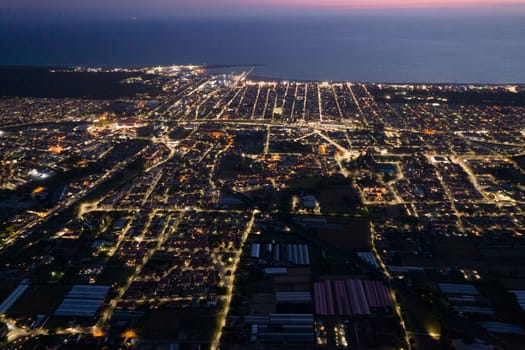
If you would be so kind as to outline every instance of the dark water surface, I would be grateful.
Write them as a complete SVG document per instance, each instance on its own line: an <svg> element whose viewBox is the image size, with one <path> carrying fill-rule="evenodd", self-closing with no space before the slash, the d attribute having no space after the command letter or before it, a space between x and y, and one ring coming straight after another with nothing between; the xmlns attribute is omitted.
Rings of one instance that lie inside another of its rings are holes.
<svg viewBox="0 0 525 350"><path fill-rule="evenodd" d="M6 21L0 22L0 65L35 65L136 66L182 64L206 64L213 65L260 64L254 75L292 79L338 80L389 82L459 82L496 83L525 82L525 18L508 16L451 16L395 17L370 15L366 16L341 16L298 18L288 18L169 20L107 20L14 22Z"/></svg>

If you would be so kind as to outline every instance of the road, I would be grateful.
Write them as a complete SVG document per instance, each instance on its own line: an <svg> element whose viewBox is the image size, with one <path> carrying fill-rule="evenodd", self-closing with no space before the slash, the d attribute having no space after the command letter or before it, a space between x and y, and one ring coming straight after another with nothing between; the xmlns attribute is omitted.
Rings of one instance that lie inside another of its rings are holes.
<svg viewBox="0 0 525 350"><path fill-rule="evenodd" d="M225 296L223 300L224 308L220 314L218 318L218 328L213 337L210 349L212 350L216 350L220 344L220 340L222 335L222 330L226 323L227 318L230 308L231 301L233 296L233 292L235 283L235 277L237 269L239 265L242 252L245 243L252 229L256 215L260 212L257 210L253 210L249 221L247 224L242 236L241 243L239 249L236 251L231 270L231 273L226 283L226 292Z"/></svg>

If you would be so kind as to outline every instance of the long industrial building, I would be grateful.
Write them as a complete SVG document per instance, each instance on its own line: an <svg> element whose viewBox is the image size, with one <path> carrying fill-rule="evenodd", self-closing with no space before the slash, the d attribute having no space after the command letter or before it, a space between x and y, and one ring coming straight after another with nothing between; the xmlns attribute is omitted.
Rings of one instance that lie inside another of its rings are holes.
<svg viewBox="0 0 525 350"><path fill-rule="evenodd" d="M55 316L67 316L90 317L94 316L104 301L111 287L105 286L75 285L60 305L55 312Z"/></svg>
<svg viewBox="0 0 525 350"><path fill-rule="evenodd" d="M348 316L371 315L371 309L392 308L393 304L389 288L379 281L350 279L346 280L328 280L315 283L314 288L315 314L320 315L335 315Z"/></svg>

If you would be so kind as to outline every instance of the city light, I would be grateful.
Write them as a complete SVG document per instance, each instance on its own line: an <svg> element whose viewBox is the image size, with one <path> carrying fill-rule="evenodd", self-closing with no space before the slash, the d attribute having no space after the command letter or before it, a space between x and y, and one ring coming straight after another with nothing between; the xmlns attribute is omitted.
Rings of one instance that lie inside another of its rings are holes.
<svg viewBox="0 0 525 350"><path fill-rule="evenodd" d="M422 340L442 341L441 327L452 327L446 319L437 321L433 313L452 315L473 329L495 326L478 322L480 314L490 322L500 322L493 307L503 291L519 296L522 291L496 281L494 291L486 286L500 278L491 270L503 271L512 263L519 267L519 255L514 251L524 235L521 185L523 144L521 116L525 107L510 99L523 92L503 85L407 84L294 81L264 81L248 78L250 71L216 75L192 65L133 69L64 68L62 74L117 74L118 82L126 90L139 83L140 93L119 99L39 98L5 98L0 103L25 113L3 113L9 141L2 144L0 183L3 195L0 202L4 222L0 230L2 254L6 254L4 271L10 280L0 307L8 326L10 344L30 344L30 339L52 335L58 344L110 346L117 341L125 348L152 341L152 336L171 340L184 335L215 348L230 342L241 348L282 342L345 348L418 347ZM42 111L43 122L34 124L31 118ZM376 332L388 332L389 337L369 337ZM510 323L498 329L521 327ZM490 255L491 268L487 270L486 257ZM10 320L22 312L28 316Z"/></svg>

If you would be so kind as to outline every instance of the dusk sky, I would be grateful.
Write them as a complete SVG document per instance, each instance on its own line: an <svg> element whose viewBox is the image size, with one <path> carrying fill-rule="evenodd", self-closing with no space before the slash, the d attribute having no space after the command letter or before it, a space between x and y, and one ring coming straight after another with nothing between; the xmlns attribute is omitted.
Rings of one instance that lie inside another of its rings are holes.
<svg viewBox="0 0 525 350"><path fill-rule="evenodd" d="M457 11L481 13L525 13L525 0L328 0L322 1L314 0L169 0L24 0L0 0L0 12L14 17L30 16L43 18L58 16L79 16L83 17L104 16L129 16L144 17L159 16L165 17L176 16L196 16L250 14L248 15L267 14L279 14L308 13L342 11L354 12L359 11L430 11Z"/></svg>

